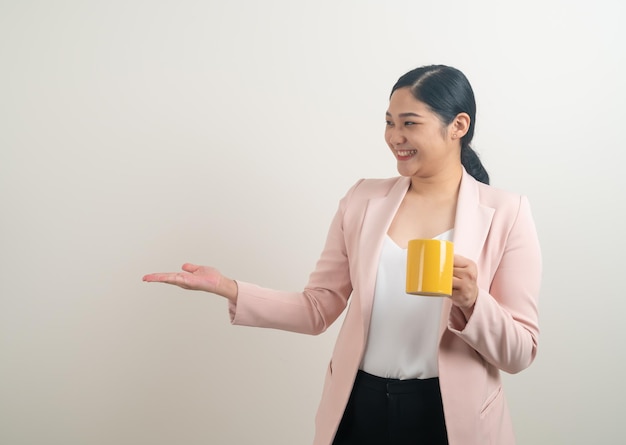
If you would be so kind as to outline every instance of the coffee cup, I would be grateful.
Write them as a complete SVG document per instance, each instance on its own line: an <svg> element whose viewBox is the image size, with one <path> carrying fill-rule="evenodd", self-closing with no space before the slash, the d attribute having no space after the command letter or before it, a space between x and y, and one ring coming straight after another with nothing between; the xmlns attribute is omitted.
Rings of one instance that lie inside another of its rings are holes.
<svg viewBox="0 0 626 445"><path fill-rule="evenodd" d="M413 239L408 242L407 257L406 290L407 294L427 296L450 296L452 292L453 262L454 252L452 241L432 239Z"/></svg>

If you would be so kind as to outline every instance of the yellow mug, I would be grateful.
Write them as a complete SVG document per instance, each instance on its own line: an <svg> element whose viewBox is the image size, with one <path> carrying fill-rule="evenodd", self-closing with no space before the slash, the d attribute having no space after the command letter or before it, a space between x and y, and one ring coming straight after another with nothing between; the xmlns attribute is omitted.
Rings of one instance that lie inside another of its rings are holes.
<svg viewBox="0 0 626 445"><path fill-rule="evenodd" d="M449 296L452 292L453 262L454 251L452 242L444 240L430 239L413 239L408 242L407 257L406 293L415 295L432 296Z"/></svg>

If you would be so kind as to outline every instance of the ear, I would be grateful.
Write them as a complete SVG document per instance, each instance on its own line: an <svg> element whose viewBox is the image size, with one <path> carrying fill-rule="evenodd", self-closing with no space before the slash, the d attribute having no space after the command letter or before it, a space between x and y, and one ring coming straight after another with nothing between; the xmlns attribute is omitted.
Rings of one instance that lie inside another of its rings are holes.
<svg viewBox="0 0 626 445"><path fill-rule="evenodd" d="M460 139L467 133L470 127L471 120L468 114L463 112L458 114L450 124L449 127L449 133L453 140Z"/></svg>

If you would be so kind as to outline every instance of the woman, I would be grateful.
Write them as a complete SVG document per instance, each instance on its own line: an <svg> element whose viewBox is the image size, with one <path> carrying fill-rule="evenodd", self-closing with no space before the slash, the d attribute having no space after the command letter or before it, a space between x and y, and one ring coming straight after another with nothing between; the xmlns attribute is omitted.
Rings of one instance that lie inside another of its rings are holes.
<svg viewBox="0 0 626 445"><path fill-rule="evenodd" d="M395 444L508 445L516 442L500 379L500 371L515 373L527 368L535 358L539 331L537 305L541 274L541 253L527 198L490 187L487 173L470 145L474 133L476 109L473 91L464 74L452 67L438 65L419 67L402 76L393 87L386 116L385 140L397 161L398 178L359 180L345 195L332 222L324 249L303 293L277 291L229 279L212 268L185 263L182 273L148 274L143 280L173 284L187 289L202 290L227 297L233 324L273 328L318 335L334 322L352 299L330 361L316 420L315 445L370 444ZM453 292L449 298L408 297L403 291L407 242L415 238L437 238L455 241Z"/></svg>

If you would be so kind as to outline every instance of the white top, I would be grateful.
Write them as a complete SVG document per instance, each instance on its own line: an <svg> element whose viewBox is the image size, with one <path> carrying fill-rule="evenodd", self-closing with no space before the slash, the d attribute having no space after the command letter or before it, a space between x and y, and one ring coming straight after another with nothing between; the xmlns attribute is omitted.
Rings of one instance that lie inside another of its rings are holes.
<svg viewBox="0 0 626 445"><path fill-rule="evenodd" d="M407 379L416 378L424 379L438 376L438 345L442 303L442 297L429 297L406 294L406 271L407 249L400 248L389 236L385 236L384 244L379 261L371 321L365 353L359 368L368 373L385 378ZM438 235L435 239L453 241L454 229Z"/></svg>

